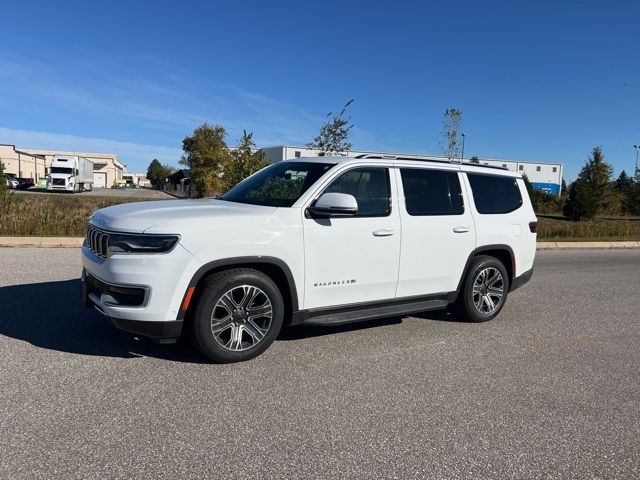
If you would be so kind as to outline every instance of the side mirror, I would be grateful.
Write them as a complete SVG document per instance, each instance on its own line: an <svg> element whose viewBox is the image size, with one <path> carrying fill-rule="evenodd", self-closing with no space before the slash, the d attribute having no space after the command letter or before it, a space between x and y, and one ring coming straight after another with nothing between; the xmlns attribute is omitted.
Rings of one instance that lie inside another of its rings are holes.
<svg viewBox="0 0 640 480"><path fill-rule="evenodd" d="M308 207L307 210L312 216L329 217L340 217L357 215L358 207L355 197L349 194L339 193L326 193L321 195L313 205Z"/></svg>

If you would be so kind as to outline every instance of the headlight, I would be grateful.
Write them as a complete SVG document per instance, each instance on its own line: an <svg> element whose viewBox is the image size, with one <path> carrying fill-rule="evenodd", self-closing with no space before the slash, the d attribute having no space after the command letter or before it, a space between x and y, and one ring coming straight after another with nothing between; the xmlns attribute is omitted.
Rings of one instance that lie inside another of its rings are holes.
<svg viewBox="0 0 640 480"><path fill-rule="evenodd" d="M180 237L173 235L134 235L110 234L108 242L108 254L119 253L161 253L170 251L175 246Z"/></svg>

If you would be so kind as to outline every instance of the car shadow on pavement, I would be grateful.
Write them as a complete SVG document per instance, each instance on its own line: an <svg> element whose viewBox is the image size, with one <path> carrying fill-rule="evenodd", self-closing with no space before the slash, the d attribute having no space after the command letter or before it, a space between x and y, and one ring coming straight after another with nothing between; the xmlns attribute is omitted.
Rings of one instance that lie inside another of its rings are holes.
<svg viewBox="0 0 640 480"><path fill-rule="evenodd" d="M0 335L13 338L27 342L37 347L83 355L118 357L122 358L153 357L174 361L194 363L206 363L206 359L201 356L189 344L160 345L144 340L139 340L129 334L117 330L109 324L107 319L94 310L84 308L80 299L80 280L71 280L0 287Z"/></svg>
<svg viewBox="0 0 640 480"><path fill-rule="evenodd" d="M151 357L173 361L195 363L210 363L187 342L180 342L174 345L159 345L118 330L111 326L106 318L94 310L84 308L80 300L80 279L71 280L0 287L0 335L27 342L37 347L82 355L128 358ZM278 341L289 341L324 336L397 324L401 324L406 317L389 317L381 319L331 326L300 325L283 328L278 337ZM411 315L415 318L440 321L458 321L447 311L432 311Z"/></svg>

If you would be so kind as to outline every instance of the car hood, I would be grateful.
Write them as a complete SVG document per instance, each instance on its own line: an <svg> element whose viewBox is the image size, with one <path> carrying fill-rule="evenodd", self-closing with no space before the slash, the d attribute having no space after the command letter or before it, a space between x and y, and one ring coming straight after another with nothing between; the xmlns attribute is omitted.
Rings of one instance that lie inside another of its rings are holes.
<svg viewBox="0 0 640 480"><path fill-rule="evenodd" d="M276 207L261 206L237 203L213 199L150 201L121 204L96 211L90 218L90 222L97 227L106 230L134 233L142 233L154 226L154 231L162 230L166 233L180 233L177 228L186 223L214 222L220 220L242 217L249 218L268 215L275 211Z"/></svg>

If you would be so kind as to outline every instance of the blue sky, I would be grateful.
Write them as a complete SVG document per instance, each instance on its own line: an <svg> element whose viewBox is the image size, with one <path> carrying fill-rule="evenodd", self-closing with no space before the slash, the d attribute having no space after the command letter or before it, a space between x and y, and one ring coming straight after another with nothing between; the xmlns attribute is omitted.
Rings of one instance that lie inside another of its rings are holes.
<svg viewBox="0 0 640 480"><path fill-rule="evenodd" d="M463 130L467 136L466 154L498 158L565 162L569 179L574 177L592 148L600 144L616 171L633 169L634 145L640 143L640 2L633 0L588 1L400 1L244 2L184 1L34 2L29 0L4 4L0 34L0 142L26 147L116 152L132 171L145 170L152 157L177 166L182 138L203 122L223 124L229 132L229 143L235 143L244 129L251 131L260 146L310 142L326 114L353 97L353 148L438 154L443 108L452 105L464 111Z"/></svg>

